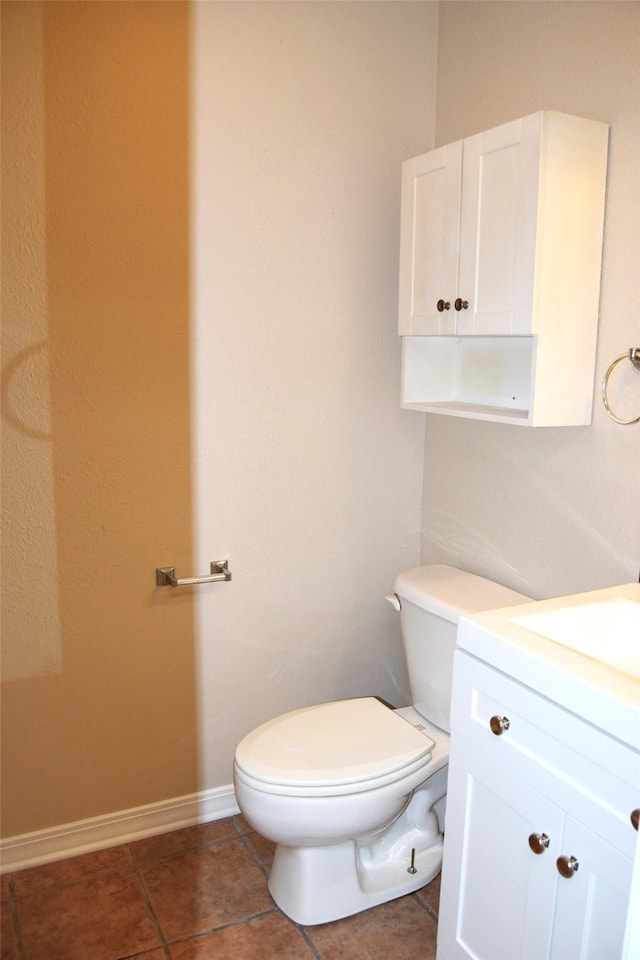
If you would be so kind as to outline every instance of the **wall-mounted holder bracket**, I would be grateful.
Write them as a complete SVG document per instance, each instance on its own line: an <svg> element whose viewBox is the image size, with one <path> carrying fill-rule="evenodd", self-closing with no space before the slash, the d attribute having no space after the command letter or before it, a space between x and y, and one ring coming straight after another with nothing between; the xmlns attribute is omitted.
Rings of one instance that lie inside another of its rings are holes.
<svg viewBox="0 0 640 960"><path fill-rule="evenodd" d="M213 582L228 581L232 580L232 574L228 567L228 560L214 561L210 563L210 575L195 577L177 578L175 574L175 566L156 568L156 586L169 586L173 587L190 586Z"/></svg>

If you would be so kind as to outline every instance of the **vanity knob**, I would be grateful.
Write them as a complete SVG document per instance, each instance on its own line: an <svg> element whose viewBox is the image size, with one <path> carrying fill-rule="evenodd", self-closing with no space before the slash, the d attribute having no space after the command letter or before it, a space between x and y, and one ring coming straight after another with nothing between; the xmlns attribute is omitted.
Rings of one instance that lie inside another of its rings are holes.
<svg viewBox="0 0 640 960"><path fill-rule="evenodd" d="M574 856L562 856L557 859L556 864L559 873L565 878L569 879L576 873L579 867L579 862Z"/></svg>
<svg viewBox="0 0 640 960"><path fill-rule="evenodd" d="M550 841L549 835L534 833L529 836L528 841L530 848L535 854L540 855L549 847Z"/></svg>
<svg viewBox="0 0 640 960"><path fill-rule="evenodd" d="M490 718L489 724L491 731L494 735L499 736L510 727L510 720L506 717L502 717L495 715Z"/></svg>
<svg viewBox="0 0 640 960"><path fill-rule="evenodd" d="M454 306L456 311L464 310L468 309L469 305L468 300L464 300L458 297L454 302Z"/></svg>
<svg viewBox="0 0 640 960"><path fill-rule="evenodd" d="M437 310L440 312L450 309L451 305L450 301L446 301L440 298L437 302Z"/></svg>
<svg viewBox="0 0 640 960"><path fill-rule="evenodd" d="M640 809L636 809L632 811L630 817L631 823L634 829L638 832L640 821Z"/></svg>

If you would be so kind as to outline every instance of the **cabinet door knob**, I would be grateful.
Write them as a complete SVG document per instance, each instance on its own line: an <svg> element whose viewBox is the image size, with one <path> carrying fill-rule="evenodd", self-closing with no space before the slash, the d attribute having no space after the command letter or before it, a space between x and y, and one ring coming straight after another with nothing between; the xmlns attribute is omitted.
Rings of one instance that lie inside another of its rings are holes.
<svg viewBox="0 0 640 960"><path fill-rule="evenodd" d="M577 871L579 867L579 862L574 856L562 856L557 859L556 864L559 873L565 878L571 878Z"/></svg>
<svg viewBox="0 0 640 960"><path fill-rule="evenodd" d="M640 822L640 809L636 809L632 811L630 817L631 823L635 830L638 831Z"/></svg>
<svg viewBox="0 0 640 960"><path fill-rule="evenodd" d="M439 299L436 306L438 311L442 312L450 309L451 305L450 301L446 301L442 299Z"/></svg>
<svg viewBox="0 0 640 960"><path fill-rule="evenodd" d="M530 848L535 854L540 855L549 847L550 841L549 835L534 833L529 836L528 841Z"/></svg>
<svg viewBox="0 0 640 960"><path fill-rule="evenodd" d="M506 717L502 717L495 715L490 718L489 724L491 731L494 735L499 736L510 727L510 720Z"/></svg>
<svg viewBox="0 0 640 960"><path fill-rule="evenodd" d="M456 298L454 305L456 311L464 310L468 309L469 305L468 300L464 300L460 298Z"/></svg>

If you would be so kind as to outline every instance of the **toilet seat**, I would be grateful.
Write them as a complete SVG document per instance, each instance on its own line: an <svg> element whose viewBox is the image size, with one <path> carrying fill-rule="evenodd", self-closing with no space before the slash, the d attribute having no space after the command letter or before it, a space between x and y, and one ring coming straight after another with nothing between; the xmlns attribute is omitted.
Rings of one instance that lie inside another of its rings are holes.
<svg viewBox="0 0 640 960"><path fill-rule="evenodd" d="M236 772L246 783L263 792L299 796L316 796L361 793L409 776L429 764L435 744L431 738L374 697L329 702L293 711L265 723L246 736L237 747L235 760Z"/></svg>

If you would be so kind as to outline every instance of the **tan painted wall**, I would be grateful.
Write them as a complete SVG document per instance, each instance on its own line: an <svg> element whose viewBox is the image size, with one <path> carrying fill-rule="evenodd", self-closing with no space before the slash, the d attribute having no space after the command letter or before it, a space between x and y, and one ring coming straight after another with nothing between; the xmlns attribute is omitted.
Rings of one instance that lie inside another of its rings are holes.
<svg viewBox="0 0 640 960"><path fill-rule="evenodd" d="M4 344L3 427L4 526L3 531L3 834L9 835L174 796L197 789L197 756L192 607L187 601L167 604L154 587L154 567L172 562L188 568L191 555L188 230L188 5L177 3L10 3L2 4Z"/></svg>
<svg viewBox="0 0 640 960"><path fill-rule="evenodd" d="M447 561L491 577L536 598L559 595L637 580L640 563L640 428L615 425L606 415L600 397L600 384L610 361L640 343L640 318L638 298L640 115L640 4L636 2L475 2L440 3L436 137L437 146L541 109L558 110L607 122L611 126L600 315L592 426L588 427L529 430L511 426L426 415L422 558ZM640 379L629 364L619 368L611 391L621 417L640 415Z"/></svg>

